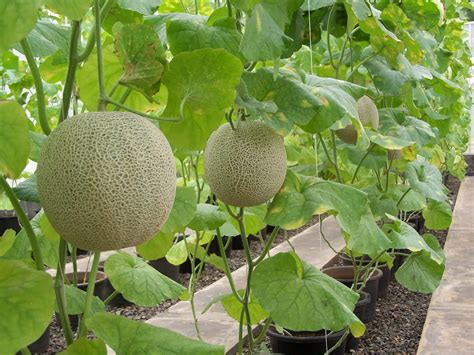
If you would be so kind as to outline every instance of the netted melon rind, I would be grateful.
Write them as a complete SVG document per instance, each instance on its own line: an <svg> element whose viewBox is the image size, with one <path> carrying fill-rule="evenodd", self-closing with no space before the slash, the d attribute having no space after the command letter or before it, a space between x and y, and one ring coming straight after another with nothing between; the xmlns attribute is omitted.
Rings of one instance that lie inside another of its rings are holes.
<svg viewBox="0 0 474 355"><path fill-rule="evenodd" d="M364 95L364 96L360 98L357 102L357 109L360 120L363 126L366 126L375 129L377 129L379 125L379 116L377 108L373 101L368 96Z"/></svg>
<svg viewBox="0 0 474 355"><path fill-rule="evenodd" d="M268 201L279 191L285 179L287 167L287 158L283 138L277 134L268 126L262 122L252 121L240 121L234 131L229 124L225 124L218 128L209 138L205 152L205 178L211 189L218 198L225 203L233 206L244 207L259 205Z"/></svg>
<svg viewBox="0 0 474 355"><path fill-rule="evenodd" d="M159 129L142 117L130 113L112 112L91 112L78 115L63 122L48 138L43 146L37 171L37 183L40 200L50 222L63 238L78 248L97 251L114 250L137 245L150 239L164 224L171 210L174 200L176 188L176 171L174 158L168 142Z"/></svg>

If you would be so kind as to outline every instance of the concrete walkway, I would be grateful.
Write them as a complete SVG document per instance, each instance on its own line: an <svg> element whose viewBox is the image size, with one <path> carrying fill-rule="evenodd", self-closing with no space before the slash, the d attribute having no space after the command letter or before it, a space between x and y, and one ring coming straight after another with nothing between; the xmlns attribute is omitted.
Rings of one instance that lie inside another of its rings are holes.
<svg viewBox="0 0 474 355"><path fill-rule="evenodd" d="M208 304L219 295L232 293L225 277L194 294L197 313L201 335L204 341L213 344L223 344L227 353L235 353L238 340L238 322L229 317L219 302L212 307L204 314L200 314ZM319 224L315 224L290 240L297 253L302 259L316 267L320 268L327 264L335 255L325 242L319 240ZM147 323L172 330L192 338L197 338L191 313L190 303L182 301L147 321ZM338 251L344 247L344 240L336 222L332 217L323 221L324 234L334 248ZM246 280L246 268L245 266L232 273L237 288L244 288ZM291 250L287 243L282 243L271 250L271 255Z"/></svg>
<svg viewBox="0 0 474 355"><path fill-rule="evenodd" d="M453 215L453 222L449 230L444 250L447 259L445 272L441 284L432 297L417 353L423 355L434 354L474 354L474 224L474 177L466 177L462 183L459 192Z"/></svg>

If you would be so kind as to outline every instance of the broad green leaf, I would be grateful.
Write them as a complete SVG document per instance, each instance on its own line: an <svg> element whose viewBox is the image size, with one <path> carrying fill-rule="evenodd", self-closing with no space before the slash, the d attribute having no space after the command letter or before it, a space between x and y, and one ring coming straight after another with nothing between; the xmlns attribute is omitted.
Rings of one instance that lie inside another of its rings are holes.
<svg viewBox="0 0 474 355"><path fill-rule="evenodd" d="M399 71L392 68L385 58L381 56L376 56L376 57L364 63L364 65L368 70L373 80L376 87L387 95L392 96L396 96L400 94L402 86L408 79L408 77Z"/></svg>
<svg viewBox="0 0 474 355"><path fill-rule="evenodd" d="M267 205L263 203L263 205L248 207L244 209L244 224L247 235L251 234L256 235L264 228L266 227L265 218L267 211ZM231 220L234 227L239 231L239 226L237 221L232 218Z"/></svg>
<svg viewBox="0 0 474 355"><path fill-rule="evenodd" d="M408 224L392 216L387 216L393 221L393 225L387 225L389 229L388 237L392 240L392 247L395 249L408 249L413 252L424 251L428 252L432 260L439 264L443 263L443 256L439 254L437 250L432 249L426 242L420 234Z"/></svg>
<svg viewBox="0 0 474 355"><path fill-rule="evenodd" d="M417 27L429 29L437 25L440 25L443 19L444 13L444 9L441 0L403 0L402 4L405 11L408 16L409 17L417 22Z"/></svg>
<svg viewBox="0 0 474 355"><path fill-rule="evenodd" d="M231 54L245 62L239 49L241 38L241 34L236 30L235 20L226 17L226 20L218 20L212 26L207 22L208 18L197 15L189 15L185 17L177 16L171 18L167 25L167 36L169 43L171 52L175 55L182 52L191 51L204 48L220 48L224 49Z"/></svg>
<svg viewBox="0 0 474 355"><path fill-rule="evenodd" d="M37 188L36 177L37 176L33 174L29 179L23 181L19 184L13 188L18 199L22 201L26 201L31 202L40 203Z"/></svg>
<svg viewBox="0 0 474 355"><path fill-rule="evenodd" d="M173 245L174 238L174 234L166 234L160 231L153 238L146 242L136 246L136 250L140 256L148 260L154 260L159 259L165 257L167 253Z"/></svg>
<svg viewBox="0 0 474 355"><path fill-rule="evenodd" d="M360 223L356 231L349 232L345 235L348 248L353 251L360 254L366 254L372 257L376 256L385 250L386 250L393 246L391 242L376 223L371 211L369 211L364 214L360 220Z"/></svg>
<svg viewBox="0 0 474 355"><path fill-rule="evenodd" d="M191 52L184 52L175 56L171 62L162 82L167 87L169 95L167 105L162 118L183 120L179 123L169 122L161 122L160 127L167 137L173 147L192 150L203 149L211 133L221 124L224 117L224 110L232 105L235 97L235 90L239 82L243 67L239 59L221 49L202 49Z"/></svg>
<svg viewBox="0 0 474 355"><path fill-rule="evenodd" d="M225 296L221 299L221 303L228 315L237 321L240 321L241 317L241 313L243 308L242 304L232 293ZM257 324L264 319L268 318L269 314L262 307L251 293L248 306L251 320L249 324ZM242 298L246 291L242 289L237 291ZM247 320L245 316L242 323L247 325Z"/></svg>
<svg viewBox="0 0 474 355"><path fill-rule="evenodd" d="M0 18L0 28L2 29L0 33L0 53L2 53L11 47L15 43L23 39L35 26L38 14L38 10L41 4L41 0L17 0L13 1L9 0L0 0L0 12L2 15Z"/></svg>
<svg viewBox="0 0 474 355"><path fill-rule="evenodd" d="M85 63L77 72L77 84L81 94L81 99L85 104L89 111L97 111L99 91L98 93L97 77L98 73L97 64L97 57L94 50ZM123 67L121 62L114 52L114 46L111 44L105 44L103 49L104 82L107 93L109 92L119 80L123 72ZM150 102L140 93L136 91L132 91L125 103L128 106L143 112L154 111L158 110L159 106L155 103ZM111 98L118 100L124 93L127 88L120 85ZM107 109L110 110L116 109L113 105L108 105Z"/></svg>
<svg viewBox="0 0 474 355"><path fill-rule="evenodd" d="M384 148L389 149L395 150L404 148L413 144L414 142L406 140L391 136L384 135L375 131L367 130L366 132L370 140L374 143Z"/></svg>
<svg viewBox="0 0 474 355"><path fill-rule="evenodd" d="M66 312L70 315L78 315L83 313L85 305L86 297L87 296L86 291L80 289L71 285L64 285L64 289L66 298ZM94 296L92 300L91 307L90 309L92 314L100 312L104 312L105 306L102 300L98 297ZM57 302L55 305L55 311L59 312L57 308Z"/></svg>
<svg viewBox="0 0 474 355"><path fill-rule="evenodd" d="M140 13L144 15L150 15L154 13L160 4L161 6L162 0L118 0L117 3L121 8L128 10L134 11Z"/></svg>
<svg viewBox="0 0 474 355"><path fill-rule="evenodd" d="M431 164L425 161L413 161L408 164L406 170L406 177L412 189L422 194L426 197L438 201L445 201L447 198L447 188L443 185L441 173Z"/></svg>
<svg viewBox="0 0 474 355"><path fill-rule="evenodd" d="M429 293L434 292L439 285L441 281L445 266L443 264L439 264L430 257L430 253L424 250L419 252L411 253L395 274L396 279L401 285L414 292Z"/></svg>
<svg viewBox="0 0 474 355"><path fill-rule="evenodd" d="M28 238L23 228L17 235L15 239L12 247L2 256L0 256L0 259L4 259L27 260L32 262L34 260L31 258L32 250Z"/></svg>
<svg viewBox="0 0 474 355"><path fill-rule="evenodd" d="M59 254L58 250L59 250L60 237L58 233L53 228L48 220L46 215L42 209L31 221L31 225L36 236L43 258L44 263L51 268L57 268Z"/></svg>
<svg viewBox="0 0 474 355"><path fill-rule="evenodd" d="M224 346L212 345L188 338L175 332L138 321L130 320L124 317L105 313L94 315L86 321L87 327L93 331L96 336L104 341L119 355L124 355L134 353L156 355L160 354L193 355L224 355Z"/></svg>
<svg viewBox="0 0 474 355"><path fill-rule="evenodd" d="M53 281L50 275L43 271L34 270L21 261L13 260L0 260L0 332L2 335L0 338L0 349L6 354L13 354L21 349L26 347L40 337L51 321L55 300L53 285Z"/></svg>
<svg viewBox="0 0 474 355"><path fill-rule="evenodd" d="M318 97L321 103L317 110L317 114L310 123L301 127L306 131L312 133L321 132L330 127L336 122L345 117L358 119L358 114L356 106L356 99L362 97L367 90L363 87L346 81L329 78L324 78L313 75L306 75L306 81L307 85L311 86L314 94Z"/></svg>
<svg viewBox="0 0 474 355"><path fill-rule="evenodd" d="M429 229L436 230L442 230L446 229L450 226L452 219L452 212L450 204L446 201L438 201L430 200L425 208L424 208L422 213L425 220L425 227Z"/></svg>
<svg viewBox="0 0 474 355"><path fill-rule="evenodd" d="M106 345L103 341L99 339L95 339L91 340L84 338L80 338L75 340L72 344L67 347L67 349L59 353L61 355L106 355L107 353Z"/></svg>
<svg viewBox="0 0 474 355"><path fill-rule="evenodd" d="M425 197L421 194L417 192L412 189L407 185L396 185L389 187L389 190L392 195L395 202L399 202L398 207L401 211L410 212L414 211L418 211L426 207L427 202ZM404 194L406 195L400 200ZM408 188L411 190L407 192Z"/></svg>
<svg viewBox="0 0 474 355"><path fill-rule="evenodd" d="M242 39L240 48L243 54L249 61L272 60L279 57L283 54L286 47L291 43L292 39L284 33L285 26L290 23L292 14L290 13L291 4L291 0L260 0L252 9L250 14L247 18L245 25L245 31Z"/></svg>
<svg viewBox="0 0 474 355"><path fill-rule="evenodd" d="M15 241L16 236L16 232L12 229L8 229L4 231L3 236L0 237L0 256L3 256L9 250L10 250L13 245Z"/></svg>
<svg viewBox="0 0 474 355"><path fill-rule="evenodd" d="M44 0L46 7L60 14L67 16L71 20L79 21L85 16L90 6L91 6L92 0Z"/></svg>
<svg viewBox="0 0 474 355"><path fill-rule="evenodd" d="M303 4L302 4L300 8L305 11L312 11L317 10L321 8L328 7L336 3L336 0L305 0Z"/></svg>
<svg viewBox="0 0 474 355"><path fill-rule="evenodd" d="M144 20L144 24L151 26L158 35L162 43L168 43L167 34L167 23L177 20L187 20L192 21L200 19L204 22L206 21L206 16L196 15L184 12L168 13L163 13L160 7L160 14L151 16L146 16Z"/></svg>
<svg viewBox="0 0 474 355"><path fill-rule="evenodd" d="M122 294L124 298L140 306L147 307L155 306L165 300L178 298L184 290L184 287L160 273L141 259L122 252L118 252L107 259L105 263L105 272L114 288Z"/></svg>
<svg viewBox="0 0 474 355"><path fill-rule="evenodd" d="M173 234L177 232L183 232L185 228L192 220L196 212L197 205L196 202L196 195L195 191L193 187L189 187L177 186L176 191L175 200L172 209L168 218L165 224L162 229L162 232L168 234Z"/></svg>
<svg viewBox="0 0 474 355"><path fill-rule="evenodd" d="M348 288L334 279L324 274L314 267L302 261L295 255L291 253L280 253L265 260L256 267L251 283L252 291L262 307L267 311L275 322L284 328L295 331L303 330L307 331L324 329L337 331L349 326L354 336L359 337L365 332L365 326L352 312L358 299L358 294Z"/></svg>
<svg viewBox="0 0 474 355"><path fill-rule="evenodd" d="M321 104L321 100L317 96L319 91L288 75L280 75L274 80L272 70L263 67L256 72L244 72L243 77L249 95L253 97L262 104L274 102L277 107L276 111L268 111L263 113L264 116L274 121L281 122L280 124L290 122L302 125L308 124L318 113L318 108Z"/></svg>
<svg viewBox="0 0 474 355"><path fill-rule="evenodd" d="M30 130L31 148L29 158L29 159L33 161L38 162L40 156L41 148L44 142L47 138L47 136L43 134L31 131Z"/></svg>
<svg viewBox="0 0 474 355"><path fill-rule="evenodd" d="M27 163L30 149L30 144L28 126L28 120L22 107L16 101L0 101L0 173L7 175L7 177L14 179L18 178L25 167Z"/></svg>
<svg viewBox="0 0 474 355"><path fill-rule="evenodd" d="M345 0L346 3L350 5L351 8L358 20L364 21L370 16L371 12L369 8L366 4L364 0ZM330 0L325 0L328 1Z"/></svg>
<svg viewBox="0 0 474 355"><path fill-rule="evenodd" d="M114 26L115 48L122 62L124 71L119 80L120 83L124 85L142 92L150 99L159 89L162 76L167 62L165 56L165 50L162 46L156 33L150 27L140 24L119 24Z"/></svg>
<svg viewBox="0 0 474 355"><path fill-rule="evenodd" d="M180 265L184 263L187 259L188 257L188 253L185 242L182 240L172 246L168 251L166 255L166 260L172 264L175 265Z"/></svg>
<svg viewBox="0 0 474 355"><path fill-rule="evenodd" d="M197 206L196 212L193 218L188 227L196 231L205 231L214 230L224 224L227 219L225 213L219 210L219 207L214 205L200 203Z"/></svg>
<svg viewBox="0 0 474 355"><path fill-rule="evenodd" d="M70 28L42 20L41 20L36 23L36 27L27 35L27 39L34 57L44 57L52 55L59 51L62 55L67 56L69 47ZM24 52L20 44L15 45L15 49L22 53Z"/></svg>

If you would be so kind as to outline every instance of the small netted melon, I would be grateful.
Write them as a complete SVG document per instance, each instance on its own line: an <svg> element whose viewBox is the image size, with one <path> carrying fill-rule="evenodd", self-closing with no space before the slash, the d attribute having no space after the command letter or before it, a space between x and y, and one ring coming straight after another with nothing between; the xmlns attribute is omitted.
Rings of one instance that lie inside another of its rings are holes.
<svg viewBox="0 0 474 355"><path fill-rule="evenodd" d="M239 121L234 130L229 124L224 124L215 131L208 140L204 155L205 179L216 196L225 203L234 206L243 207L259 205L271 199L280 189L285 179L287 167L287 158L283 138L274 132L272 128L261 122L253 121Z"/></svg>
<svg viewBox="0 0 474 355"><path fill-rule="evenodd" d="M114 250L139 244L152 238L165 222L171 210L174 200L176 188L176 172L175 163L170 145L160 130L147 120L134 114L119 112L91 112L78 115L63 122L51 134L43 145L36 174L39 197L45 212L52 225L64 239L80 249L97 251Z"/></svg>
<svg viewBox="0 0 474 355"><path fill-rule="evenodd" d="M365 95L357 101L357 109L360 121L361 121L362 125L370 128L377 129L379 125L379 116L377 108L374 102L367 96ZM355 128L352 124L347 126L342 129L336 130L336 135L344 142L348 144L356 144L358 134Z"/></svg>

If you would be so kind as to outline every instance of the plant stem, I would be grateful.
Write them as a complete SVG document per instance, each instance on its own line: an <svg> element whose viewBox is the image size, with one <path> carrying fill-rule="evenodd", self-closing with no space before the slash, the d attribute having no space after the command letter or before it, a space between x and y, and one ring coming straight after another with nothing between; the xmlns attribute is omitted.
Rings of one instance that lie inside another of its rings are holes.
<svg viewBox="0 0 474 355"><path fill-rule="evenodd" d="M83 317L81 318L79 330L79 337L86 337L87 335L86 319L89 317L91 309L91 304L93 299L93 295L100 258L100 251L95 251L94 254L93 261L90 273L89 272L87 291L85 304L83 313Z"/></svg>
<svg viewBox="0 0 474 355"><path fill-rule="evenodd" d="M104 301L105 306L106 305L112 300L119 294L119 291L118 290L114 290Z"/></svg>
<svg viewBox="0 0 474 355"><path fill-rule="evenodd" d="M31 353L28 347L24 347L26 348L21 349L21 354L24 355L31 355Z"/></svg>
<svg viewBox="0 0 474 355"><path fill-rule="evenodd" d="M227 0L226 3L228 15L228 17L232 17L233 16L232 11L232 7L230 1L231 0Z"/></svg>
<svg viewBox="0 0 474 355"><path fill-rule="evenodd" d="M96 34L96 30L95 25L91 30L89 34L87 42L83 52L79 54L78 55L78 62L82 62L86 60L92 51L95 45ZM103 6L102 7L100 12L101 20L103 21L110 10L115 1L116 0L107 0Z"/></svg>
<svg viewBox="0 0 474 355"><path fill-rule="evenodd" d="M104 95L102 99L101 100L102 104L105 105L109 103L126 111L131 112L138 115L149 119L162 121L167 122L173 122L178 123L182 121L184 119L181 117L178 119L168 119L156 116L151 115L138 111L123 104L119 102L113 100L105 95Z"/></svg>
<svg viewBox="0 0 474 355"><path fill-rule="evenodd" d="M346 80L349 80L352 76L358 69L359 67L363 65L368 61L372 59L382 52L382 50L385 48L382 46L379 51L376 52L369 56L364 59L354 67L346 78Z"/></svg>
<svg viewBox="0 0 474 355"><path fill-rule="evenodd" d="M280 229L280 227L279 226L275 226L275 227L270 236L270 237L266 243L264 248L261 254L254 263L255 266L259 264L260 262L264 260L270 249L273 244L273 243L277 236Z"/></svg>
<svg viewBox="0 0 474 355"><path fill-rule="evenodd" d="M347 44L350 34L348 33L346 33L346 37L344 41L336 68L335 73L335 78L338 79L339 77L339 72L340 66L342 63L342 62Z"/></svg>
<svg viewBox="0 0 474 355"><path fill-rule="evenodd" d="M338 165L337 157L336 142L335 133L332 129L331 131L332 139L333 153L333 157L334 165L338 182L341 183L342 183L342 181L339 170Z"/></svg>
<svg viewBox="0 0 474 355"><path fill-rule="evenodd" d="M331 8L328 16L327 25L327 40L328 52L331 66L336 70L336 67L334 63L331 47L330 38L330 26L333 13L335 9L336 3L334 3Z"/></svg>
<svg viewBox="0 0 474 355"><path fill-rule="evenodd" d="M392 159L390 159L387 169L386 180L386 182L384 191L386 192L388 191L389 183L390 170L393 162L393 156Z"/></svg>
<svg viewBox="0 0 474 355"><path fill-rule="evenodd" d="M74 340L69 318L67 313L65 292L64 289L64 271L66 263L67 247L67 242L62 238L60 238L59 251L59 256L58 265L55 278L54 287L60 320L63 331L66 341L67 345L70 345Z"/></svg>
<svg viewBox="0 0 474 355"><path fill-rule="evenodd" d="M76 71L78 63L78 44L80 37L80 21L73 21L72 24L70 42L69 53L69 57L68 68L64 86L61 109L60 111L59 122L64 121L68 117L71 98L72 93L74 85Z"/></svg>
<svg viewBox="0 0 474 355"><path fill-rule="evenodd" d="M28 63L33 79L35 87L37 99L38 114L40 126L45 134L48 135L50 134L51 130L48 122L46 110L45 97L43 85L40 73L27 38L26 37L20 41L23 51Z"/></svg>
<svg viewBox="0 0 474 355"><path fill-rule="evenodd" d="M331 165L335 166L334 162L332 161L330 156L326 145L323 139L321 134L319 133L318 132L319 141L320 141L326 156Z"/></svg>
<svg viewBox="0 0 474 355"><path fill-rule="evenodd" d="M268 330L271 324L271 318L267 318L265 321L261 331L259 335L255 338L254 343L255 347L256 346L262 342L265 337Z"/></svg>
<svg viewBox="0 0 474 355"><path fill-rule="evenodd" d="M127 88L125 92L122 95L119 100L120 105L121 104L124 104L126 100L127 100L129 96L132 91L132 89L131 88ZM114 110L115 111L119 111L120 108L117 105Z"/></svg>
<svg viewBox="0 0 474 355"><path fill-rule="evenodd" d="M351 184L353 184L354 183L357 176L359 170L362 164L370 153L371 151L375 146L376 145L370 145L370 146L365 154L361 159L357 167L351 180Z"/></svg>
<svg viewBox="0 0 474 355"><path fill-rule="evenodd" d="M101 38L101 27L100 4L100 0L95 0L95 30L96 44L97 58L98 72L99 92L99 96L98 111L105 111L107 102L105 84L104 77L103 62L102 58L103 58Z"/></svg>
<svg viewBox="0 0 474 355"><path fill-rule="evenodd" d="M78 272L77 263L77 247L74 247L73 245L71 255L72 260L73 272L73 286L76 287L77 287L78 281L77 270Z"/></svg>
<svg viewBox="0 0 474 355"><path fill-rule="evenodd" d="M410 187L406 190L408 191L405 191L398 201L396 205L398 207L406 195L411 191L411 187Z"/></svg>
<svg viewBox="0 0 474 355"><path fill-rule="evenodd" d="M0 189L4 191L13 207L22 227L25 231L31 245L36 266L37 270L44 270L44 265L42 256L38 241L28 218L23 210L17 197L15 193L8 183L3 175L0 175Z"/></svg>
<svg viewBox="0 0 474 355"><path fill-rule="evenodd" d="M343 335L337 342L336 344L325 352L324 355L328 355L330 354L338 348L345 340L349 334L349 330L347 328Z"/></svg>

